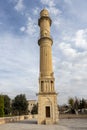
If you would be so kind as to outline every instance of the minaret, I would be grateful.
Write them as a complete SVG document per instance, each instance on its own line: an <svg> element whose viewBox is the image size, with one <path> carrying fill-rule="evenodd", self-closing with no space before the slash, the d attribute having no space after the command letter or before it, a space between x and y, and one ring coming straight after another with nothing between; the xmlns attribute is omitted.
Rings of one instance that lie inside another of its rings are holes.
<svg viewBox="0 0 87 130"><path fill-rule="evenodd" d="M40 17L38 21L38 25L40 26L40 39L38 40L38 44L40 47L40 70L39 85L38 102L38 124L53 124L58 123L58 115L57 98L57 93L55 92L54 81L55 80L54 77L52 62L52 50L51 45L52 47L53 42L52 38L50 34L50 27L52 23L52 21L50 17L49 16L48 10L44 9L40 12Z"/></svg>

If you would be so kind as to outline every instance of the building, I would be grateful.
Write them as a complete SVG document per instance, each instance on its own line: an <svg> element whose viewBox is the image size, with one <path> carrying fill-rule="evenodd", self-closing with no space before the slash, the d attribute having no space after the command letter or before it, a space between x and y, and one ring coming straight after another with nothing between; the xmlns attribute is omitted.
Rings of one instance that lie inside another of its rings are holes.
<svg viewBox="0 0 87 130"><path fill-rule="evenodd" d="M40 70L39 81L39 85L38 102L38 124L53 124L58 123L58 115L57 98L57 93L55 92L54 81L55 81L54 76L52 62L52 46L53 42L52 38L50 34L50 27L52 23L52 21L49 15L49 14L48 10L44 9L40 12L40 17L38 21L38 24L40 28L40 37L38 41L38 45L40 46Z"/></svg>
<svg viewBox="0 0 87 130"><path fill-rule="evenodd" d="M30 115L32 110L32 109L34 106L35 104L36 106L37 102L36 100L28 100L28 110Z"/></svg>

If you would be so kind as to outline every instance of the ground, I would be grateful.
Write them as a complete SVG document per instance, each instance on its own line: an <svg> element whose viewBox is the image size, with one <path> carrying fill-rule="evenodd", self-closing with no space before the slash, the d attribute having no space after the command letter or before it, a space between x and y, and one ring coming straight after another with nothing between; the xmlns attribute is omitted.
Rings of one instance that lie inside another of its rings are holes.
<svg viewBox="0 0 87 130"><path fill-rule="evenodd" d="M50 130L48 129L53 130L87 130L87 119L62 119L60 120L58 125L38 125L36 122L36 120L26 120L18 122L5 124L0 125L0 130Z"/></svg>

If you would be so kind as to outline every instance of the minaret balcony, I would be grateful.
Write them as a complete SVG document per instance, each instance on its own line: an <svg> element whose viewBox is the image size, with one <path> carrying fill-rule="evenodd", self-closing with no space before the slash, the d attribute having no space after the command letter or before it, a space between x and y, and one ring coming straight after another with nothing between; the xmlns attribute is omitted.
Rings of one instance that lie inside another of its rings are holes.
<svg viewBox="0 0 87 130"><path fill-rule="evenodd" d="M51 18L48 16L41 16L38 20L38 24L40 27L40 22L44 19L45 19L49 20L50 24L51 27L52 22Z"/></svg>
<svg viewBox="0 0 87 130"><path fill-rule="evenodd" d="M51 41L51 46L53 44L53 40L51 36L41 36L38 41L38 45L40 45L42 40L46 40L47 39Z"/></svg>

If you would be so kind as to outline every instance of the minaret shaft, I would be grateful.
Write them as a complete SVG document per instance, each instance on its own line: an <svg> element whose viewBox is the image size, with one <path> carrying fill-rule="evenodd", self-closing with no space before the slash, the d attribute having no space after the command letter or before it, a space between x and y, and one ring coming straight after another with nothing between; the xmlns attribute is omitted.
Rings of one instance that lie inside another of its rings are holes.
<svg viewBox="0 0 87 130"><path fill-rule="evenodd" d="M50 42L52 42L48 39L44 39L46 38L42 39L41 43L42 42L40 45L40 77L46 77L44 76L52 77L53 70L52 63L52 57L51 44Z"/></svg>
<svg viewBox="0 0 87 130"><path fill-rule="evenodd" d="M38 20L38 24L40 27L40 39L38 41L39 47L40 45L40 68L39 85L38 102L38 123L41 124L48 124L48 122L51 124L53 124L58 122L58 117L57 100L57 95L55 91L54 84L53 65L52 67L52 47L53 41L50 34L50 27L52 22L49 16L49 14L47 10L45 9L41 11L40 15L40 19Z"/></svg>

